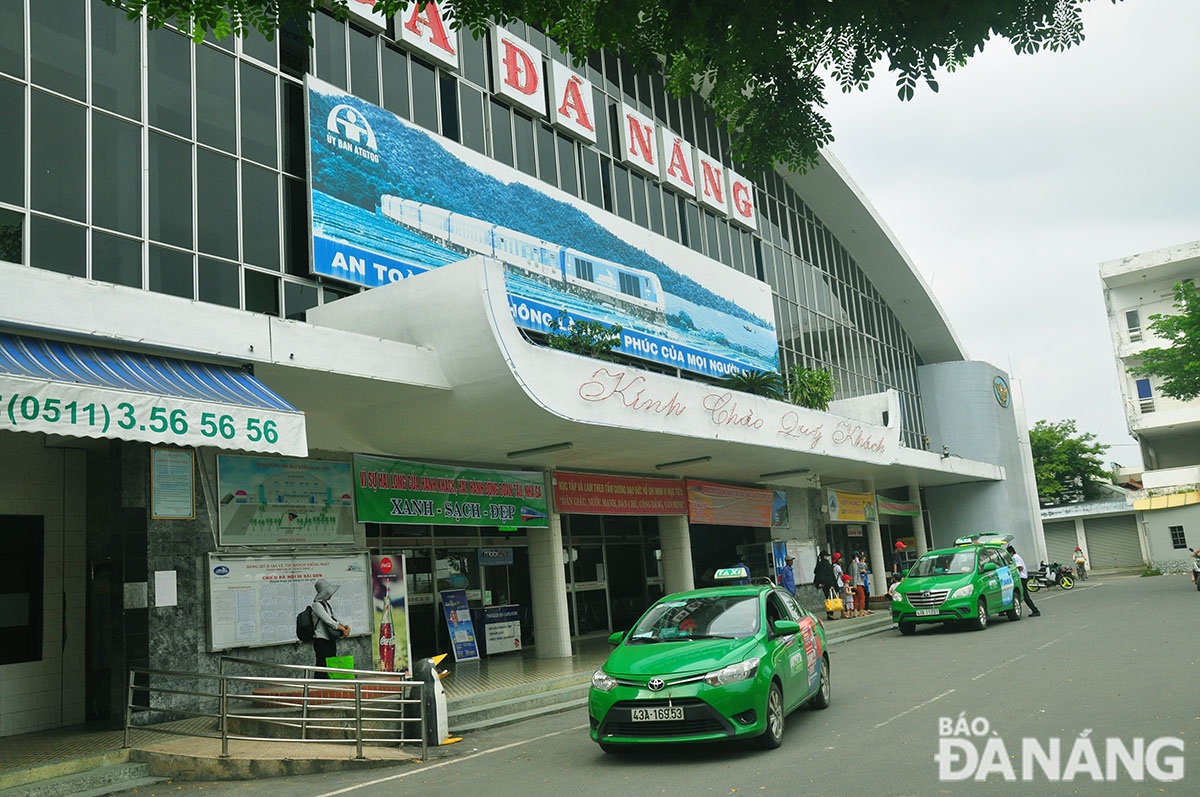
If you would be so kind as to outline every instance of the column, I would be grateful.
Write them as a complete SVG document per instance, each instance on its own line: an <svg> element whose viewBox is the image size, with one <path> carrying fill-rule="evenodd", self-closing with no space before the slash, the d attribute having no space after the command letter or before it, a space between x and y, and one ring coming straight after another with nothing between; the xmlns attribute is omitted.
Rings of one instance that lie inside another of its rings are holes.
<svg viewBox="0 0 1200 797"><path fill-rule="evenodd" d="M928 548L923 518L923 512L919 511L913 519L912 525L915 539L916 551L918 558L928 552ZM909 501L920 505L920 501L919 484L915 482L909 483Z"/></svg>
<svg viewBox="0 0 1200 797"><path fill-rule="evenodd" d="M690 543L689 522L685 516L659 516L658 523L664 582L664 594L694 589L694 575Z"/></svg>
<svg viewBox="0 0 1200 797"><path fill-rule="evenodd" d="M564 658L572 656L565 573L562 561L562 538L561 515L551 509L548 513L548 528L528 530L528 553L530 573L535 650L536 658ZM547 496L550 491L547 478Z"/></svg>
<svg viewBox="0 0 1200 797"><path fill-rule="evenodd" d="M882 547L881 532L876 510L876 517L867 521L868 550L871 572L871 585L870 594L872 598L878 598L887 594L887 582L891 567L890 559L886 558ZM871 494L873 500L875 489L874 480L868 480L864 482L865 491Z"/></svg>

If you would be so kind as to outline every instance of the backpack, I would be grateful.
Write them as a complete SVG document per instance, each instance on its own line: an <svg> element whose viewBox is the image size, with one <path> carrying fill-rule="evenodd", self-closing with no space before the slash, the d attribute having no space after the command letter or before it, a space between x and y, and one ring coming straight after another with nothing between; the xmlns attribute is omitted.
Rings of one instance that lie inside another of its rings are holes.
<svg viewBox="0 0 1200 797"><path fill-rule="evenodd" d="M299 641L304 642L311 642L315 636L315 625L312 607L309 606L299 612L296 618L296 635Z"/></svg>

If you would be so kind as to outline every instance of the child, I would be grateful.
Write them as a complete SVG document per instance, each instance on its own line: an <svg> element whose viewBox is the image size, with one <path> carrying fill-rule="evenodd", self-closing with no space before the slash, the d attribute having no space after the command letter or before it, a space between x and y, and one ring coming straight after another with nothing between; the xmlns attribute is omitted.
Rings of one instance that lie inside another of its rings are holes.
<svg viewBox="0 0 1200 797"><path fill-rule="evenodd" d="M857 616L854 611L854 602L855 590L850 574L843 574L843 598L844 606L842 614L843 619Z"/></svg>

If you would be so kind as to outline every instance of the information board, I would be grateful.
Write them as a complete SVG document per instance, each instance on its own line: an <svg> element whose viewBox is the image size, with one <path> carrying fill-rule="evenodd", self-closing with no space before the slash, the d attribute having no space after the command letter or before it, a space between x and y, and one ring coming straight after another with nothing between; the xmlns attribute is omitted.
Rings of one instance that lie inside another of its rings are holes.
<svg viewBox="0 0 1200 797"><path fill-rule="evenodd" d="M210 652L235 648L295 643L295 616L314 599L314 581L323 578L341 586L329 601L339 622L350 626L352 636L371 634L373 626L369 554L364 551L343 554L246 556L209 553L208 560Z"/></svg>

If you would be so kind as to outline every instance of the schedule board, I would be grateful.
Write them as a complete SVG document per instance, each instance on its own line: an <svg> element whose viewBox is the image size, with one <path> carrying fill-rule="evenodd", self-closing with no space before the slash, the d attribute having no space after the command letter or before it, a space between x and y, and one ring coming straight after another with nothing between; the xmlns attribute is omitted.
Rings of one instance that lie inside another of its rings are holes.
<svg viewBox="0 0 1200 797"><path fill-rule="evenodd" d="M210 652L235 648L295 643L295 617L315 597L314 582L321 577L340 586L329 602L339 621L350 626L352 636L372 633L369 552L362 551L322 555L288 555L252 556L209 553L208 562Z"/></svg>

